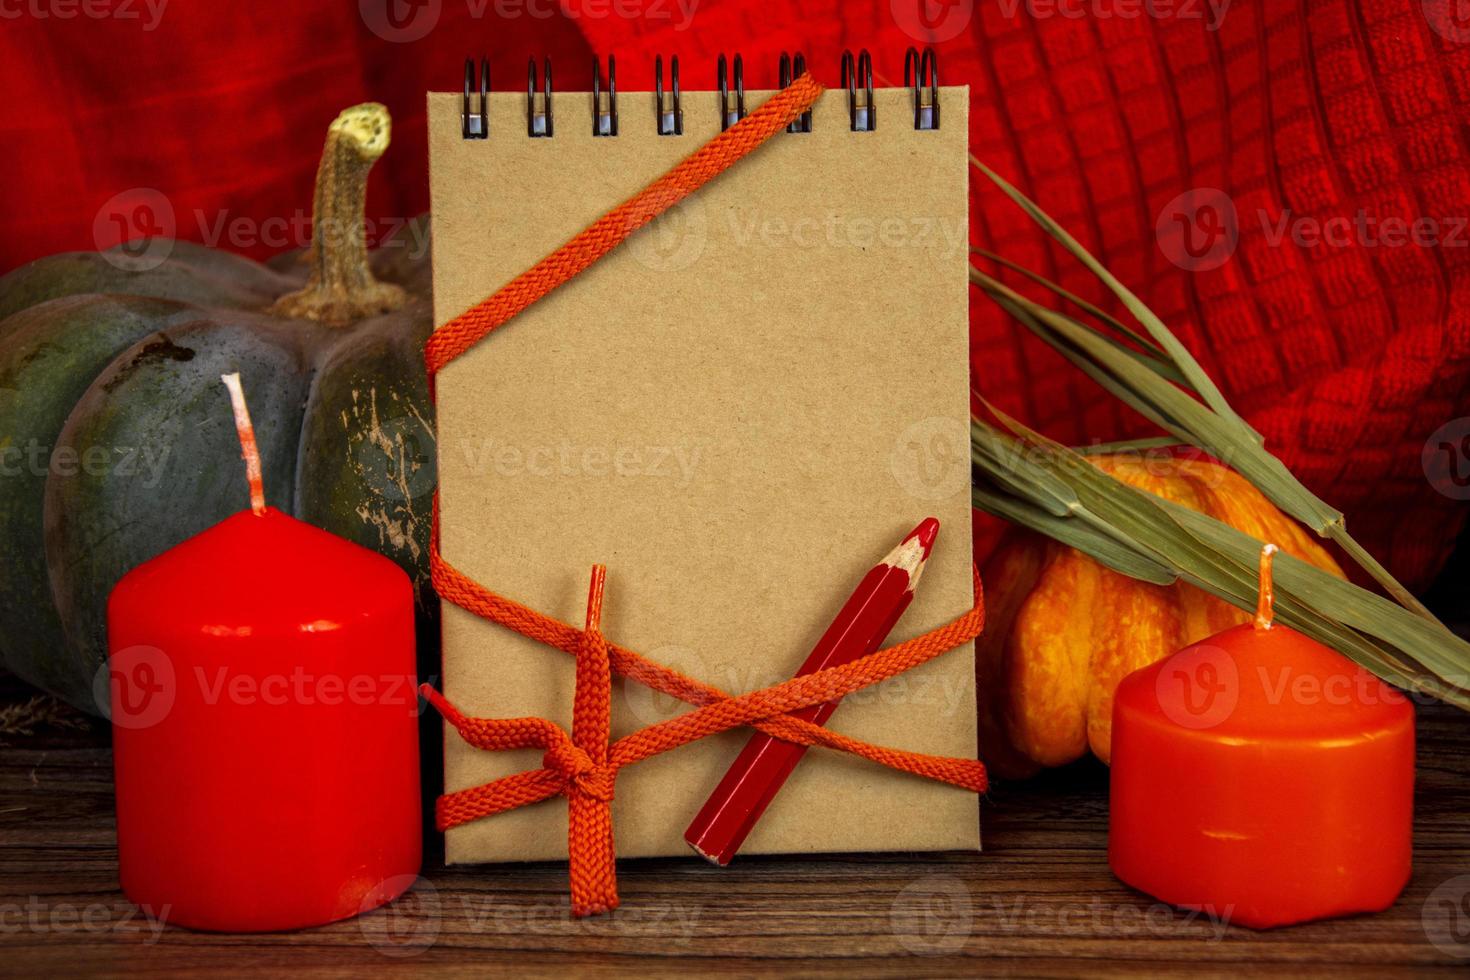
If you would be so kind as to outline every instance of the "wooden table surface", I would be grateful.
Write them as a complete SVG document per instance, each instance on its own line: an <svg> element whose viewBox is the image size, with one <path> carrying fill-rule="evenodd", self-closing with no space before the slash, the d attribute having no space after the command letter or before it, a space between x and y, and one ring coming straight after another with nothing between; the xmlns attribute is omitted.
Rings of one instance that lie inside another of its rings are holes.
<svg viewBox="0 0 1470 980"><path fill-rule="evenodd" d="M623 907L613 916L575 921L568 916L565 869L555 864L447 869L431 859L418 890L389 908L323 928L285 934L229 937L161 927L141 917L118 890L110 757L105 731L44 730L0 744L0 974L37 976L185 971L358 973L377 968L554 975L587 972L745 975L758 972L872 976L1189 974L1238 975L1243 969L1275 966L1296 973L1388 975L1437 968L1470 971L1470 718L1436 705L1421 709L1414 876L1403 897L1388 912L1261 933L1161 906L1113 879L1106 863L1106 770L1082 764L1029 783L997 786L983 801L983 854L847 856L794 859L744 859L723 872L695 860L625 861L620 868Z"/></svg>

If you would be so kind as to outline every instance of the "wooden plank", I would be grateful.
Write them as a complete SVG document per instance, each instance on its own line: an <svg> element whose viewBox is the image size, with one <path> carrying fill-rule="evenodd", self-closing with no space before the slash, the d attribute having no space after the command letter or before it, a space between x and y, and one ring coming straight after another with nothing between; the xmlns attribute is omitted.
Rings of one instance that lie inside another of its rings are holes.
<svg viewBox="0 0 1470 980"><path fill-rule="evenodd" d="M741 975L768 970L816 976L1139 974L1222 976L1273 963L1299 973L1388 976L1434 966L1462 970L1470 959L1470 933L1451 934L1450 905L1425 902L1444 883L1459 891L1461 917L1470 898L1470 758L1464 715L1437 706L1421 708L1415 874L1402 899L1388 912L1261 933L1165 908L1115 881L1106 864L1106 769L1089 763L993 790L986 804L984 854L839 856L789 860L745 857L723 871L694 860L625 861L620 868L624 907L612 916L578 921L569 917L564 867L553 864L445 869L436 855L428 862L424 887L387 910L315 930L260 936L226 936L160 928L140 917L117 889L109 754L105 731L48 731L0 745L0 928L5 956L0 972L34 975L218 969L243 974L306 970L331 977L394 964L456 973L501 966L527 976L565 976L570 970L628 974Z"/></svg>

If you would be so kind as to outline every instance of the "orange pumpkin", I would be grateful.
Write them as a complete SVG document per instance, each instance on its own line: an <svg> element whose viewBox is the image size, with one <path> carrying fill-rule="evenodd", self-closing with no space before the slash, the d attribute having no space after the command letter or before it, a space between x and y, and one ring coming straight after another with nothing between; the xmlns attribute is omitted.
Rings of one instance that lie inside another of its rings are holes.
<svg viewBox="0 0 1470 980"><path fill-rule="evenodd" d="M1108 762L1114 691L1123 677L1207 636L1249 620L1250 614L1186 583L1161 586L1132 579L1037 533L1017 528L1009 531L981 573L986 586L987 630L976 644L981 756L997 776L1022 777L1076 760L1089 752ZM1098 455L1088 459L1100 469L1129 484L1211 516L1340 577L1343 571L1326 551L1242 477L1224 466L1201 460Z"/></svg>

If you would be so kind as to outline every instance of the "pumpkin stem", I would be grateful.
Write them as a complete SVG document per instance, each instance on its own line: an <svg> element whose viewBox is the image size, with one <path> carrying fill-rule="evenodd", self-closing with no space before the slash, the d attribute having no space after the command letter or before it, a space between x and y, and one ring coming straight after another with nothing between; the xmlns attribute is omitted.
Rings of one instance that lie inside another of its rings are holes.
<svg viewBox="0 0 1470 980"><path fill-rule="evenodd" d="M329 127L316 178L309 279L302 289L279 298L270 309L271 313L338 326L372 315L397 309L407 302L407 294L398 286L378 281L371 272L365 238L365 202L368 173L390 143L391 120L387 109L379 103L365 103L342 111Z"/></svg>
<svg viewBox="0 0 1470 980"><path fill-rule="evenodd" d="M1276 545L1268 543L1263 546L1260 554L1258 603L1255 621L1255 628L1267 631L1273 627L1274 615L1274 591L1272 571L1273 556L1279 550Z"/></svg>

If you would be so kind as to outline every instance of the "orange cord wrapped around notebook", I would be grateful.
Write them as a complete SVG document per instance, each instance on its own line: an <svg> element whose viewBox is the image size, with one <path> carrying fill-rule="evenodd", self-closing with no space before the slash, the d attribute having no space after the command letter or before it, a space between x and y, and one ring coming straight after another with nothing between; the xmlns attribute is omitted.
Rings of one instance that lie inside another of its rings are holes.
<svg viewBox="0 0 1470 980"><path fill-rule="evenodd" d="M433 583L440 597L474 614L577 657L572 733L542 718L484 719L466 717L427 684L423 693L469 744L488 750L535 748L544 750L543 767L442 796L436 809L441 830L562 794L569 799L568 850L574 915L585 916L617 908L611 802L619 769L709 735L743 725L803 746L817 745L857 755L880 764L978 792L986 789L985 769L977 760L928 755L872 745L790 716L790 712L828 702L911 669L976 638L985 624L979 578L975 577L975 607L943 627L855 661L735 697L607 641L600 629L606 571L594 568L584 627L576 628L491 592L448 564L440 554L439 516L436 504L431 561ZM454 359L522 311L605 256L633 233L782 130L816 100L823 88L806 74L743 120L718 135L642 191L606 215L483 302L445 324L431 336L425 355L430 379ZM612 672L700 707L609 743Z"/></svg>

